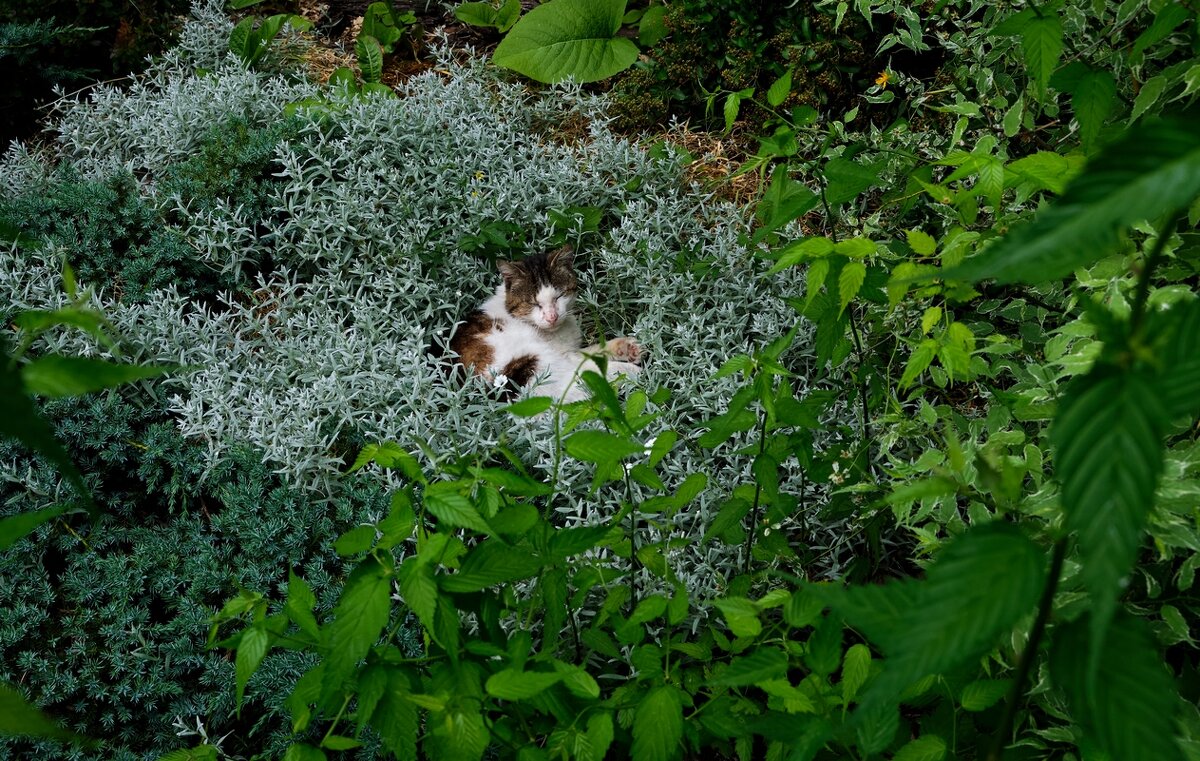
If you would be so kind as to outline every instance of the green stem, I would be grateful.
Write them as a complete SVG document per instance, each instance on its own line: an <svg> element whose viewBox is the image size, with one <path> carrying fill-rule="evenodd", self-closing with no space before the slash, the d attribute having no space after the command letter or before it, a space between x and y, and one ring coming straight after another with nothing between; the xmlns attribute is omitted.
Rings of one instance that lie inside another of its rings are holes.
<svg viewBox="0 0 1200 761"><path fill-rule="evenodd" d="M751 513L751 518L747 534L744 556L744 572L749 574L751 563L751 557L753 542L759 517L761 492L762 488L757 478L755 478L755 491ZM767 417L766 410L762 411L759 426L759 456L763 455L765 451Z"/></svg>
<svg viewBox="0 0 1200 761"><path fill-rule="evenodd" d="M1130 322L1130 332L1131 336L1137 333L1145 316L1150 287L1150 278L1162 258L1166 243L1175 231L1183 217L1182 212L1173 211L1168 217L1161 230L1150 253L1146 258L1137 283Z"/></svg>
<svg viewBox="0 0 1200 761"><path fill-rule="evenodd" d="M321 740L320 745L323 747L328 740L332 735L344 713L353 695L347 694L344 699L341 707L331 723L329 728Z"/></svg>
<svg viewBox="0 0 1200 761"><path fill-rule="evenodd" d="M638 600L637 589L637 575L641 568L640 560L638 559L636 537L638 526L638 511L628 470L621 464L630 505L630 525L631 561L629 583L631 596L630 605L631 612L635 608Z"/></svg>
<svg viewBox="0 0 1200 761"><path fill-rule="evenodd" d="M999 761L1013 734L1016 716L1025 690L1025 684L1036 660L1039 648L1052 611L1054 598L1062 571L1068 541L1065 535L1057 541L1054 546L1050 569L1039 605L1038 612L1026 645L1018 663L1016 676L1008 697L1002 718L987 756L987 761Z"/></svg>

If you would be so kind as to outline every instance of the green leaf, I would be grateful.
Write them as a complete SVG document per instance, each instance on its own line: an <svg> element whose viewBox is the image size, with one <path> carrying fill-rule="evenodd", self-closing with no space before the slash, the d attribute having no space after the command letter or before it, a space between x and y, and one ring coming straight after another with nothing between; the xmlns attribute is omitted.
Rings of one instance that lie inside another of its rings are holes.
<svg viewBox="0 0 1200 761"><path fill-rule="evenodd" d="M904 390L913 383L916 379L929 365L936 354L938 346L936 341L932 339L925 339L913 351L899 382L899 387Z"/></svg>
<svg viewBox="0 0 1200 761"><path fill-rule="evenodd" d="M861 288L866 276L866 264L860 261L850 261L842 269L838 279L839 283L839 314L841 314L858 293Z"/></svg>
<svg viewBox="0 0 1200 761"><path fill-rule="evenodd" d="M672 685L662 685L652 689L641 699L634 713L632 755L633 761L672 761L677 755L683 734L682 703L678 689Z"/></svg>
<svg viewBox="0 0 1200 761"><path fill-rule="evenodd" d="M497 672L488 678L485 687L488 694L501 700L516 701L526 700L535 696L563 679L563 675L555 672L524 672L508 669Z"/></svg>
<svg viewBox="0 0 1200 761"><path fill-rule="evenodd" d="M1010 138L1017 134L1020 130L1024 111L1024 94L1018 96L1016 100L1012 105L1005 113L1002 123L1002 128L1005 136Z"/></svg>
<svg viewBox="0 0 1200 761"><path fill-rule="evenodd" d="M302 631L315 639L319 640L320 636L319 627L313 612L316 604L316 600L311 588L304 579L289 570L289 581L285 609L288 616Z"/></svg>
<svg viewBox="0 0 1200 761"><path fill-rule="evenodd" d="M22 330L32 333L40 333L52 327L65 326L76 328L94 337L107 348L113 348L115 343L108 333L109 323L103 315L95 310L76 307L65 307L53 311L37 310L28 310L18 313L13 322Z"/></svg>
<svg viewBox="0 0 1200 761"><path fill-rule="evenodd" d="M440 577L439 584L444 591L457 593L474 592L498 585L529 578L536 575L544 565L544 561L527 549L509 546L495 541L487 541L479 544L466 555L457 574Z"/></svg>
<svg viewBox="0 0 1200 761"><path fill-rule="evenodd" d="M554 401L551 397L541 396L534 396L516 402L504 408L505 411L517 417L532 417L543 413L550 409L553 405Z"/></svg>
<svg viewBox="0 0 1200 761"><path fill-rule="evenodd" d="M349 530L341 535L334 543L334 549L341 557L350 557L368 551L374 543L376 535L375 527L370 525L362 525Z"/></svg>
<svg viewBox="0 0 1200 761"><path fill-rule="evenodd" d="M239 716L245 688L248 679L257 669L268 651L270 638L268 632L260 625L255 625L243 631L237 647L236 660L236 699L237 711Z"/></svg>
<svg viewBox="0 0 1200 761"><path fill-rule="evenodd" d="M828 182L825 193L826 202L832 206L856 199L862 192L879 183L879 167L871 166L863 166L845 158L835 157L827 162L824 168L824 174Z"/></svg>
<svg viewBox="0 0 1200 761"><path fill-rule="evenodd" d="M297 743L289 746L283 757L283 761L326 761L327 758L323 751L310 745Z"/></svg>
<svg viewBox="0 0 1200 761"><path fill-rule="evenodd" d="M925 735L908 743L900 748L892 758L892 761L941 761L946 757L947 746L943 739L935 735Z"/></svg>
<svg viewBox="0 0 1200 761"><path fill-rule="evenodd" d="M1074 174L1071 163L1067 158L1055 153L1043 151L1025 157L1009 164L1006 169L1023 180L1034 184L1037 190L1045 189L1057 194L1064 192L1068 181Z"/></svg>
<svg viewBox="0 0 1200 761"><path fill-rule="evenodd" d="M484 480L502 489L506 492L518 496L541 496L553 493L553 488L526 475L499 468L484 468L478 473Z"/></svg>
<svg viewBox="0 0 1200 761"><path fill-rule="evenodd" d="M773 231L813 209L820 201L819 196L804 185L790 178L788 167L781 163L772 172L770 182L758 203L755 212L762 225L752 238L754 242L761 242ZM791 265L777 265L778 270Z"/></svg>
<svg viewBox="0 0 1200 761"><path fill-rule="evenodd" d="M370 724L379 735L385 747L401 761L416 761L418 757L416 740L420 731L420 719L417 705L407 698L412 691L412 684L404 672L399 668L389 667L387 673L387 687L371 715Z"/></svg>
<svg viewBox="0 0 1200 761"><path fill-rule="evenodd" d="M784 74L772 83L768 89L766 96L769 105L773 108L780 106L790 93L792 85L792 70L789 68Z"/></svg>
<svg viewBox="0 0 1200 761"><path fill-rule="evenodd" d="M1151 383L1138 374L1101 366L1067 386L1050 433L1057 479L1062 483L1061 497L1068 527L1078 533L1078 543L1083 562L1080 577L1093 596L1094 646L1098 646L1100 637L1114 611L1125 576L1130 572L1140 545L1163 463L1162 436L1166 415Z"/></svg>
<svg viewBox="0 0 1200 761"><path fill-rule="evenodd" d="M216 747L205 743L189 749L181 749L170 752L158 758L158 761L218 761L218 756Z"/></svg>
<svg viewBox="0 0 1200 761"><path fill-rule="evenodd" d="M382 2L373 2L367 7L363 17L363 22L358 39L359 43L366 37L372 39L380 48L380 71L383 52L392 52L394 44L404 36L404 29L400 27L388 3ZM368 80L365 66L363 72L364 80L371 82L379 82L378 78ZM362 66L362 55L360 51L359 56L360 66Z"/></svg>
<svg viewBox="0 0 1200 761"><path fill-rule="evenodd" d="M0 551L6 550L20 539L26 536L42 524L66 512L70 507L66 505L59 505L40 510L27 512L0 519Z"/></svg>
<svg viewBox="0 0 1200 761"><path fill-rule="evenodd" d="M514 70L539 82L548 83L558 82L570 77L581 83L596 81L612 76L633 64L639 53L637 46L630 40L617 36L625 6L625 0L551 0L535 7L519 19L494 52L493 60L497 65Z"/></svg>
<svg viewBox="0 0 1200 761"><path fill-rule="evenodd" d="M928 335L930 332L942 319L943 311L940 306L930 306L924 311L921 321L921 330L922 334Z"/></svg>
<svg viewBox="0 0 1200 761"><path fill-rule="evenodd" d="M1151 46L1164 39L1181 24L1191 18L1194 13L1183 2L1166 2L1159 9L1152 24L1135 39L1132 50L1129 55L1130 59L1135 59Z"/></svg>
<svg viewBox="0 0 1200 761"><path fill-rule="evenodd" d="M614 462L628 456L644 452L644 445L639 442L603 431L593 430L585 430L574 433L565 440L564 446L568 454L579 460L596 463Z"/></svg>
<svg viewBox="0 0 1200 761"><path fill-rule="evenodd" d="M1111 72L1093 69L1087 72L1079 81L1072 94L1072 107L1080 126L1081 141L1086 151L1091 147L1101 128L1112 112L1116 101L1116 85Z"/></svg>
<svg viewBox="0 0 1200 761"><path fill-rule="evenodd" d="M1173 679L1158 653L1152 636L1142 621L1124 612L1112 619L1100 651L1093 680L1089 663L1089 632L1097 627L1085 617L1055 629L1050 664L1053 679L1066 693L1072 716L1082 729L1083 737L1111 758L1123 761L1181 761L1185 758L1177 740L1180 731L1177 722L1181 702Z"/></svg>
<svg viewBox="0 0 1200 761"><path fill-rule="evenodd" d="M859 690L866 681L870 671L872 657L869 648L862 644L855 644L848 649L845 654L842 669L842 691L843 703L847 704L857 695Z"/></svg>
<svg viewBox="0 0 1200 761"><path fill-rule="evenodd" d="M430 485L424 493L424 503L427 510L441 522L452 527L465 527L481 533L490 533L490 527L469 499L457 491L459 484L452 482L441 482Z"/></svg>
<svg viewBox="0 0 1200 761"><path fill-rule="evenodd" d="M74 733L58 725L55 721L25 700L19 691L5 683L0 683L0 736L22 736L79 742L83 739Z"/></svg>
<svg viewBox="0 0 1200 761"><path fill-rule="evenodd" d="M453 11L455 17L460 21L469 25L485 27L498 27L498 11L490 2L465 2L456 6Z"/></svg>
<svg viewBox="0 0 1200 761"><path fill-rule="evenodd" d="M1048 15L1039 16L1029 19L1021 31L1021 41L1026 65L1039 93L1044 93L1051 75L1057 67L1063 48L1063 32L1062 23L1058 15Z"/></svg>
<svg viewBox="0 0 1200 761"><path fill-rule="evenodd" d="M180 371L181 367L176 365L154 365L118 364L95 358L53 355L46 355L22 366L21 375L28 392L50 398L57 398L80 395L139 380L157 377L168 373Z"/></svg>
<svg viewBox="0 0 1200 761"><path fill-rule="evenodd" d="M431 566L415 556L411 556L402 563L398 573L401 594L405 602L416 615L426 629L432 632L435 628L435 614L438 596L438 586Z"/></svg>
<svg viewBox="0 0 1200 761"><path fill-rule="evenodd" d="M336 751L340 751L349 750L361 747L362 743L352 738L340 735L328 735L321 740L321 747Z"/></svg>
<svg viewBox="0 0 1200 761"><path fill-rule="evenodd" d="M945 273L946 279L980 280L992 278L1001 283L1023 282L1034 283L1061 278L1108 255L1119 243L1118 233L1129 225L1187 207L1200 193L1200 120L1191 117L1134 125L1124 137L1108 145L1071 185L1063 197L1029 223L1016 229L982 253Z"/></svg>
<svg viewBox="0 0 1200 761"><path fill-rule="evenodd" d="M1194 300L1173 306L1163 319L1174 327L1174 331L1163 353L1162 360L1163 371L1153 380L1156 395L1161 399L1166 415L1172 420L1184 417L1194 417L1200 413L1200 300Z"/></svg>
<svg viewBox="0 0 1200 761"><path fill-rule="evenodd" d="M731 631L737 637L754 637L762 632L762 623L759 617L759 608L755 603L747 599L739 597L729 597L714 600L712 604L722 612Z"/></svg>
<svg viewBox="0 0 1200 761"><path fill-rule="evenodd" d="M844 589L812 586L811 590L826 597L848 622L879 646L887 657L884 667L860 701L864 707L885 704L918 679L947 671L981 656L1034 607L1043 589L1045 554L1011 524L999 522L974 527L947 545L930 566L923 581L893 582L881 587L863 586Z"/></svg>
<svg viewBox="0 0 1200 761"><path fill-rule="evenodd" d="M392 569L386 566L374 555L369 555L350 573L341 596L333 612L333 620L324 627L324 644L327 653L324 662L326 668L322 688L322 702L341 688L354 672L358 664L377 641L388 621L390 610L390 598L393 574Z"/></svg>
<svg viewBox="0 0 1200 761"><path fill-rule="evenodd" d="M959 703L964 710L976 712L983 711L990 708L1007 695L1012 685L1012 681L1007 679L985 679L972 682L964 687L959 698Z"/></svg>
<svg viewBox="0 0 1200 761"><path fill-rule="evenodd" d="M607 525L595 525L556 530L550 540L550 553L556 557L562 559L580 554L600 544L611 531L611 527Z"/></svg>
<svg viewBox="0 0 1200 761"><path fill-rule="evenodd" d="M665 23L666 7L662 5L651 5L643 14L638 25L638 42L643 48L652 47L668 35L668 30Z"/></svg>
<svg viewBox="0 0 1200 761"><path fill-rule="evenodd" d="M383 51L380 41L368 34L359 34L355 44L355 50L363 81L369 83L377 83L381 81L383 66Z"/></svg>
<svg viewBox="0 0 1200 761"><path fill-rule="evenodd" d="M714 686L735 687L751 685L785 676L788 669L788 657L783 651L776 648L763 646L756 649L744 656L734 658L726 668L707 682Z"/></svg>
<svg viewBox="0 0 1200 761"><path fill-rule="evenodd" d="M1168 82L1165 76L1159 75L1151 78L1142 84L1135 99L1130 118L1131 123L1137 120L1150 108L1155 105L1166 88Z"/></svg>
<svg viewBox="0 0 1200 761"><path fill-rule="evenodd" d="M916 254L923 256L932 256L936 251L936 242L934 238L926 233L916 229L906 231L906 239L909 246Z"/></svg>

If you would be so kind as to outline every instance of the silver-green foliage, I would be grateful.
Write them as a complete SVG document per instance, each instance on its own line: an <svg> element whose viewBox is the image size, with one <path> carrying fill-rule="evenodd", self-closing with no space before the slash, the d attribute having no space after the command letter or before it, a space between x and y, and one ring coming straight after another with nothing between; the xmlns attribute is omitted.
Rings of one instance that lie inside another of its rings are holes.
<svg viewBox="0 0 1200 761"><path fill-rule="evenodd" d="M229 32L204 4L184 32L184 45L128 90L99 87L85 101L66 105L59 121L58 159L96 178L122 166L144 178L143 194L182 222L198 259L223 272L269 252L278 267L248 289L203 307L169 287L134 306L101 289L98 303L128 340L131 359L192 365L198 369L175 382L171 405L182 434L205 445L210 470L236 445L251 445L287 479L328 493L336 490L348 440L379 439L436 452L483 451L503 441L547 479L556 461L553 431L546 420L518 421L500 412L481 383L452 381L427 350L445 344L456 321L495 287L494 268L459 251L457 239L499 219L528 230L531 252L549 244L552 210L595 206L614 219L605 236L582 239L583 319L594 334L634 334L650 353L640 385L672 392L659 409L662 426L685 434L724 409L737 386L734 378L710 379L727 355L758 347L786 331L799 319L783 299L797 289L792 274L764 279L765 268L743 242L744 222L738 210L684 183L676 161L658 158L606 129L602 103L568 86L538 96L506 83L479 63L461 64L445 55L437 68L407 82L399 99L341 97L327 92L324 106L299 111L308 123L277 151L278 182L266 217L252 220L238 207L195 213L181 199L162 196L155 181L167 167L189 155L212 124L234 115L264 126L278 119L288 103L320 94L320 88L297 78L248 72L231 59L217 58L217 38ZM698 542L717 507L737 484L751 480L745 463L718 467L693 508L670 518L661 531L688 539L670 560L700 598L721 588L742 549ZM50 247L39 254L0 252L0 293L18 307L53 306L59 257L75 253ZM558 469L563 495L558 507L565 521L594 521L617 509L588 491L589 468L568 458ZM678 445L660 468L672 489L691 473L713 470L710 453ZM844 523L822 528L810 521L811 541L828 546L826 573L838 568ZM803 329L787 361L804 378L811 341ZM51 349L98 353L78 337L57 337ZM31 164L28 154L11 150L3 166Z"/></svg>

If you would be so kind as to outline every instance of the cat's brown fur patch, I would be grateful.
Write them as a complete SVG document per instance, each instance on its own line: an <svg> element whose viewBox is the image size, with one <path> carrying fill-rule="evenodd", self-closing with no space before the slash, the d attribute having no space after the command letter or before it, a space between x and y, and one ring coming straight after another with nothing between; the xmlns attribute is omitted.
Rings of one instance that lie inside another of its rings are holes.
<svg viewBox="0 0 1200 761"><path fill-rule="evenodd" d="M574 294L577 289L577 281L572 269L573 249L568 245L547 254L537 254L518 262L499 261L498 266L503 276L505 285L505 308L510 314L520 317L528 316L535 306L538 292L543 286L552 286L564 294Z"/></svg>
<svg viewBox="0 0 1200 761"><path fill-rule="evenodd" d="M493 330L503 330L498 322L480 310L473 311L458 329L451 341L451 348L459 355L462 365L475 368L475 373L484 373L493 361L493 349L483 338Z"/></svg>
<svg viewBox="0 0 1200 761"><path fill-rule="evenodd" d="M538 356L531 354L526 354L510 360L501 371L510 381L523 388L534 379L538 370Z"/></svg>

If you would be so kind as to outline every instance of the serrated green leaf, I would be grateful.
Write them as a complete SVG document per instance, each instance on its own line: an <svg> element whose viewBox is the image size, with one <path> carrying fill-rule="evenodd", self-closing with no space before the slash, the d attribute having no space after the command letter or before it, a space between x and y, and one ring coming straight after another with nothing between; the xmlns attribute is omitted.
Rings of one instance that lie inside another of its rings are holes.
<svg viewBox="0 0 1200 761"><path fill-rule="evenodd" d="M1086 151L1091 147L1105 122L1111 114L1116 103L1116 85L1111 72L1093 69L1082 76L1072 93L1072 107L1080 126L1081 143Z"/></svg>
<svg viewBox="0 0 1200 761"><path fill-rule="evenodd" d="M66 326L78 329L94 337L104 346L111 349L116 345L108 331L110 325L108 321L101 313L94 310L78 307L67 307L54 310L28 310L18 313L12 322L22 330L34 333L40 333L52 327ZM70 272L69 267L63 272Z"/></svg>
<svg viewBox="0 0 1200 761"><path fill-rule="evenodd" d="M900 389L905 389L912 384L921 373L925 371L936 355L938 344L932 339L925 339L913 351L902 375L899 384Z"/></svg>
<svg viewBox="0 0 1200 761"><path fill-rule="evenodd" d="M157 366L113 363L104 360L87 357L47 355L21 366L21 377L28 392L49 398L57 398L80 395L138 380L153 378L169 373L179 371L182 367L175 365L161 365Z"/></svg>
<svg viewBox="0 0 1200 761"><path fill-rule="evenodd" d="M565 558L577 555L595 547L602 542L612 529L606 525L595 525L556 530L550 540L550 553L558 558Z"/></svg>
<svg viewBox="0 0 1200 761"><path fill-rule="evenodd" d="M307 744L297 743L289 746L283 757L283 761L326 761L327 758L323 751Z"/></svg>
<svg viewBox="0 0 1200 761"><path fill-rule="evenodd" d="M766 96L769 105L773 108L780 106L790 93L792 82L792 70L789 68L785 73L773 82L768 89Z"/></svg>
<svg viewBox="0 0 1200 761"><path fill-rule="evenodd" d="M906 239L909 246L916 254L924 256L931 256L936 253L936 242L933 237L919 230L906 230Z"/></svg>
<svg viewBox="0 0 1200 761"><path fill-rule="evenodd" d="M879 183L879 166L864 166L845 158L835 157L824 166L824 173L828 183L825 194L826 202L832 206L856 199L862 192Z"/></svg>
<svg viewBox="0 0 1200 761"><path fill-rule="evenodd" d="M417 704L408 699L413 687L412 682L402 669L390 666L387 670L387 687L371 715L370 724L380 736L384 746L400 761L416 761L418 757L416 741L420 730L420 719Z"/></svg>
<svg viewBox="0 0 1200 761"><path fill-rule="evenodd" d="M1012 681L1007 679L985 679L972 682L964 687L959 698L959 703L964 710L976 712L983 711L990 708L1007 695L1012 685Z"/></svg>
<svg viewBox="0 0 1200 761"><path fill-rule="evenodd" d="M1162 466L1162 436L1166 415L1151 383L1138 374L1101 366L1067 386L1049 436L1054 449L1055 474L1062 485L1061 497L1069 529L1078 532L1078 542L1083 561L1081 577L1093 597L1093 620L1097 626L1094 647L1099 645L1100 635L1115 610L1117 597L1137 555Z"/></svg>
<svg viewBox="0 0 1200 761"><path fill-rule="evenodd" d="M625 0L551 0L535 7L518 20L494 52L493 60L497 65L514 70L539 82L554 83L570 77L580 83L596 81L612 76L633 64L639 53L637 46L630 40L617 35L624 14Z"/></svg>
<svg viewBox="0 0 1200 761"><path fill-rule="evenodd" d="M947 746L943 739L935 735L925 735L908 743L900 748L892 758L892 761L941 761L946 757Z"/></svg>
<svg viewBox="0 0 1200 761"><path fill-rule="evenodd" d="M457 484L450 482L441 482L430 485L424 493L424 503L427 511L447 526L468 528L481 533L490 533L490 527L469 499L457 491Z"/></svg>
<svg viewBox="0 0 1200 761"><path fill-rule="evenodd" d="M410 556L402 564L398 572L400 591L405 603L418 617L424 627L429 631L434 630L438 590L432 567L417 557Z"/></svg>
<svg viewBox="0 0 1200 761"><path fill-rule="evenodd" d="M1144 623L1123 612L1113 618L1095 661L1096 671L1092 679L1089 654L1096 644L1089 634L1097 629L1094 623L1083 618L1055 629L1050 661L1052 678L1066 693L1072 716L1081 727L1083 736L1106 753L1108 758L1124 761L1182 761L1185 757L1177 741L1180 700L1172 676L1165 666Z"/></svg>
<svg viewBox="0 0 1200 761"><path fill-rule="evenodd" d="M1135 59L1151 46L1164 39L1174 30L1194 15L1194 11L1190 11L1186 5L1180 2L1167 2L1162 5L1156 14L1153 23L1135 39L1133 47L1129 55L1130 59Z"/></svg>
<svg viewBox="0 0 1200 761"><path fill-rule="evenodd" d="M289 579L285 610L288 616L302 631L315 639L319 640L320 636L319 629L314 613L316 600L310 586L299 576L289 569Z"/></svg>
<svg viewBox="0 0 1200 761"><path fill-rule="evenodd" d="M939 554L922 581L893 582L883 586L863 586L844 589L813 587L813 591L824 596L855 627L881 648L887 657L884 667L860 701L861 705L880 705L894 699L905 688L925 675L939 674L981 656L1035 606L1043 587L1045 557L1041 550L1009 523L990 523L970 529L948 545Z"/></svg>
<svg viewBox="0 0 1200 761"><path fill-rule="evenodd" d="M469 552L463 561L457 574L440 577L439 584L444 591L458 593L479 591L498 585L529 578L536 575L544 565L544 561L527 549L509 546L493 541L481 543Z"/></svg>
<svg viewBox="0 0 1200 761"><path fill-rule="evenodd" d="M942 308L938 306L931 306L926 309L921 320L921 333L927 335L941 320L943 312Z"/></svg>
<svg viewBox="0 0 1200 761"><path fill-rule="evenodd" d="M599 430L576 431L564 441L564 447L569 455L579 460L596 463L614 462L628 456L644 452L644 445L640 442Z"/></svg>
<svg viewBox="0 0 1200 761"><path fill-rule="evenodd" d="M746 655L734 658L725 669L708 682L714 686L734 687L751 685L764 681L780 678L786 675L788 668L788 659L786 653L776 648L762 646Z"/></svg>
<svg viewBox="0 0 1200 761"><path fill-rule="evenodd" d="M1119 243L1118 233L1131 224L1184 208L1200 194L1200 122L1191 117L1134 125L1124 137L1108 145L1072 183L1062 198L1027 224L1016 229L985 251L944 274L946 278L974 281L992 278L1001 283L1023 282L1034 283L1060 278L1107 255Z"/></svg>
<svg viewBox="0 0 1200 761"><path fill-rule="evenodd" d="M551 397L541 396L534 396L519 401L505 407L503 410L517 417L532 417L543 413L550 409L553 405L554 401Z"/></svg>
<svg viewBox="0 0 1200 761"><path fill-rule="evenodd" d="M1061 19L1051 11L1047 11L1046 15L1031 17L1020 31L1022 47L1025 54L1025 62L1031 78L1037 86L1039 93L1044 93L1051 75L1057 67L1063 48L1063 31Z"/></svg>
<svg viewBox="0 0 1200 761"><path fill-rule="evenodd" d="M246 684L249 678L259 667L269 648L270 637L267 631L260 624L244 630L237 646L236 661L236 702L237 710L239 717Z"/></svg>
<svg viewBox="0 0 1200 761"><path fill-rule="evenodd" d="M1169 318L1175 330L1164 350L1162 360L1162 371L1152 381L1155 387L1155 394L1161 399L1165 413L1172 420L1184 417L1193 417L1200 414L1200 299L1172 306L1165 319Z"/></svg>
<svg viewBox="0 0 1200 761"><path fill-rule="evenodd" d="M842 667L842 693L843 703L847 704L857 695L859 690L865 683L869 674L872 658L869 648L862 644L855 644L848 649L845 654Z"/></svg>
<svg viewBox="0 0 1200 761"><path fill-rule="evenodd" d="M762 630L762 623L759 617L759 610L755 603L747 599L739 597L729 597L713 600L713 605L722 612L730 629L736 637L750 637L757 636Z"/></svg>
<svg viewBox="0 0 1200 761"><path fill-rule="evenodd" d="M341 751L353 749L361 747L362 743L352 738L340 735L326 735L321 742L321 747L327 749L337 751Z"/></svg>
<svg viewBox="0 0 1200 761"><path fill-rule="evenodd" d="M639 702L634 714L632 731L633 735L632 754L633 761L670 761L676 757L683 734L682 702L677 688L672 685L663 685L651 689Z"/></svg>
<svg viewBox="0 0 1200 761"><path fill-rule="evenodd" d="M526 700L535 696L563 679L563 675L556 672L524 672L507 669L496 673L487 679L485 687L488 694L499 699L511 701L517 701Z"/></svg>
<svg viewBox="0 0 1200 761"><path fill-rule="evenodd" d="M205 743L192 748L176 750L168 753L159 757L156 761L218 761L218 756L216 747Z"/></svg>
<svg viewBox="0 0 1200 761"><path fill-rule="evenodd" d="M1130 118L1130 123L1136 121L1149 109L1158 102L1168 83L1167 78L1161 75L1157 75L1144 82L1138 92L1134 102Z"/></svg>
<svg viewBox="0 0 1200 761"><path fill-rule="evenodd" d="M376 531L374 526L362 525L351 529L341 535L334 543L334 549L341 557L348 557L368 551L374 543Z"/></svg>
<svg viewBox="0 0 1200 761"><path fill-rule="evenodd" d="M333 611L333 619L322 630L326 650L325 671L322 687L322 702L343 687L344 683L353 675L358 664L377 641L388 621L393 572L374 555L369 555L354 568L348 577L338 602Z"/></svg>
<svg viewBox="0 0 1200 761"><path fill-rule="evenodd" d="M839 316L858 293L861 288L866 276L866 264L860 261L849 261L842 269L838 277L839 289Z"/></svg>

